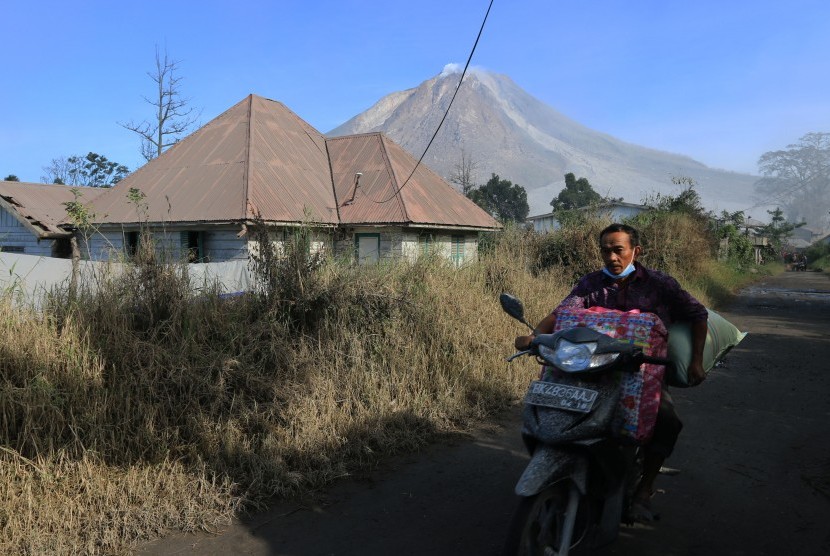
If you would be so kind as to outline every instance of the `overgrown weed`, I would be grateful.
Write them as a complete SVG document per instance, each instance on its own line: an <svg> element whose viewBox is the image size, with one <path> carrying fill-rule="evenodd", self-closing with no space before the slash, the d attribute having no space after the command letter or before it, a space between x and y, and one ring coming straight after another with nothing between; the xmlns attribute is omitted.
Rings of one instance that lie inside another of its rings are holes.
<svg viewBox="0 0 830 556"><path fill-rule="evenodd" d="M5 301L0 309L0 445L0 464L7 493L19 501L6 505L0 549L7 553L110 553L128 550L131 543L158 535L165 529L212 529L240 510L261 507L272 496L288 496L319 487L396 452L415 449L438 433L461 430L509 405L519 395L527 376L518 365L508 370L503 358L511 349L503 340L515 332L515 325L499 312L496 289L509 285L531 292L533 279L509 277L507 262L489 261L496 270L488 284L479 265L459 270L437 258L375 266L348 265L322 257L307 259L301 240L271 261L256 293L227 299L190 291L185 265L144 252L117 276L95 276L95 286L52 295L43 313L20 311ZM512 283L494 284L497 275Z"/></svg>

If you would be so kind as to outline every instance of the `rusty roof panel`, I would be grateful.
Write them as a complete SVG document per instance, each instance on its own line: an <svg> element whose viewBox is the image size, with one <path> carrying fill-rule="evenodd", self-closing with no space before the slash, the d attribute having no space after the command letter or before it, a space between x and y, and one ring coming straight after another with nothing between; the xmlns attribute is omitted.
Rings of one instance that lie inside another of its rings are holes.
<svg viewBox="0 0 830 556"><path fill-rule="evenodd" d="M399 183L398 187L400 196L410 219L413 223L492 228L502 227L493 217L455 189L425 165L421 164L416 167L417 161L401 147L384 135L383 141L394 172Z"/></svg>
<svg viewBox="0 0 830 556"><path fill-rule="evenodd" d="M341 222L350 224L365 223L408 223L404 208L395 192L395 183L391 168L385 155L380 133L367 134L335 138L327 140L336 196L339 204Z"/></svg>
<svg viewBox="0 0 830 556"><path fill-rule="evenodd" d="M340 206L341 222L350 224L365 223L398 223L493 228L501 225L474 203L459 193L425 165L420 164L411 179L407 180L417 164L417 160L381 132L328 139L328 144L336 193ZM362 173L356 189L354 183L356 171Z"/></svg>
<svg viewBox="0 0 830 556"><path fill-rule="evenodd" d="M137 222L138 214L134 205L125 201L130 188L140 189L146 196L148 222L244 221L254 217L254 212L267 221L302 221L306 206L321 222L336 222L336 210L330 180L323 136L280 103L251 95L123 180L95 204L100 223L118 223Z"/></svg>
<svg viewBox="0 0 830 556"><path fill-rule="evenodd" d="M96 188L64 185L0 181L0 196L14 212L16 217L27 221L40 231L43 237L48 237L54 235L61 236L67 233L58 226L66 221L67 215L65 203L75 200L73 189L80 191L80 202L85 203L99 196L104 190Z"/></svg>
<svg viewBox="0 0 830 556"><path fill-rule="evenodd" d="M254 96L252 108L252 127L249 158L248 199L248 217L253 218L256 212L268 221L304 221L309 214L318 222L337 223L337 214L331 182L324 137L308 124L280 103Z"/></svg>
<svg viewBox="0 0 830 556"><path fill-rule="evenodd" d="M138 178L123 184L118 184L94 202L97 223L178 222L213 221L237 221L243 219L244 197L243 193L245 164L241 162L236 163L182 168L172 167L153 167L132 175ZM129 192L131 188L139 189L145 196L139 205L129 201Z"/></svg>
<svg viewBox="0 0 830 556"><path fill-rule="evenodd" d="M99 223L128 223L142 220L134 204L127 201L128 190L135 188L144 193L148 208L146 219L151 222L180 222L214 220L223 221L245 219L244 178L247 155L249 102L242 101L125 178L94 203Z"/></svg>
<svg viewBox="0 0 830 556"><path fill-rule="evenodd" d="M249 178L249 219L260 217L267 221L300 222L310 219L316 222L336 224L337 218L332 193L327 200L313 193L320 187L320 183L312 180L308 172L296 167L278 168L268 165L252 164L255 169L251 171Z"/></svg>

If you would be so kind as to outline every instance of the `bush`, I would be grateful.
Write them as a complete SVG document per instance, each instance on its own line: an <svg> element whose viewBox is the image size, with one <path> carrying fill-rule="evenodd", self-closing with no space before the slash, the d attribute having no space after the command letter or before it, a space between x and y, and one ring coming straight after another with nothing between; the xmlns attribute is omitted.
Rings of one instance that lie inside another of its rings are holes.
<svg viewBox="0 0 830 556"><path fill-rule="evenodd" d="M533 245L535 251L531 269L534 273L555 270L572 281L587 273L601 268L602 262L599 247L599 232L612 222L583 212L578 217L568 219L561 228L546 234L536 235Z"/></svg>
<svg viewBox="0 0 830 556"><path fill-rule="evenodd" d="M438 433L463 429L517 400L534 365L505 367L503 360L519 327L500 312L495 291L507 286L521 294L534 289L534 281L508 259L510 241L494 246L494 257L462 271L437 258L375 266L352 266L287 246L282 256L260 259L258 292L224 300L211 291L195 293L188 288L186 266L155 257L143 258L120 274L95 276L96 287L54 294L43 314L14 309L7 298L0 300L0 470L4 500L2 553L113 553L169 529L211 529L242 509L260 507L272 496L288 496L312 490L396 452L416 449Z"/></svg>
<svg viewBox="0 0 830 556"><path fill-rule="evenodd" d="M643 248L641 260L645 265L677 276L692 276L702 273L716 251L716 243L705 222L698 218L683 213L649 212L639 214L630 223L639 229Z"/></svg>
<svg viewBox="0 0 830 556"><path fill-rule="evenodd" d="M830 267L830 243L826 242L817 242L806 249L805 254L808 260L808 266L816 270L822 270L827 267Z"/></svg>

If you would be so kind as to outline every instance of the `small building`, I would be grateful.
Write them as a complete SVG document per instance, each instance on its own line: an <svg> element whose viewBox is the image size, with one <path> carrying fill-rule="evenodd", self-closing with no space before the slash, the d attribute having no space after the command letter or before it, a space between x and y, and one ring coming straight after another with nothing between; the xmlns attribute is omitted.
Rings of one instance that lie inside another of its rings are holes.
<svg viewBox="0 0 830 556"><path fill-rule="evenodd" d="M807 249L811 245L805 239L791 237L784 240L783 245L784 250L792 252L802 252Z"/></svg>
<svg viewBox="0 0 830 556"><path fill-rule="evenodd" d="M141 229L151 230L155 242L174 256L207 263L248 258L256 249L252 229L258 224L268 225L273 243L282 245L300 225L312 229L313 249L325 250L363 262L375 262L385 258L414 257L423 252L441 252L460 265L477 257L478 233L501 228L500 223L380 132L327 138L279 102L250 95L92 201L96 230L81 251L98 260L133 254L138 245Z"/></svg>
<svg viewBox="0 0 830 556"><path fill-rule="evenodd" d="M580 210L595 212L598 216L607 217L616 223L632 217L648 209L648 207L641 205L619 201L612 201L602 203L579 209ZM541 215L528 217L526 221L532 223L534 231L541 233L557 230L560 226L554 212L550 212Z"/></svg>
<svg viewBox="0 0 830 556"><path fill-rule="evenodd" d="M801 226L792 230L791 237L794 238L804 240L808 245L812 243L823 235L823 231L812 227L805 226Z"/></svg>

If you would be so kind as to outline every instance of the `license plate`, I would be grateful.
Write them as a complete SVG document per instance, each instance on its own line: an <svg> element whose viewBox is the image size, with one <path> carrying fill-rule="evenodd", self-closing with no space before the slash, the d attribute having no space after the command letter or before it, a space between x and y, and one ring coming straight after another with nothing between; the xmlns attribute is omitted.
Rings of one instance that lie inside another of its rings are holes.
<svg viewBox="0 0 830 556"><path fill-rule="evenodd" d="M549 382L533 381L530 386L525 399L525 403L538 406L549 407L585 413L590 412L598 396L598 392L590 389Z"/></svg>

